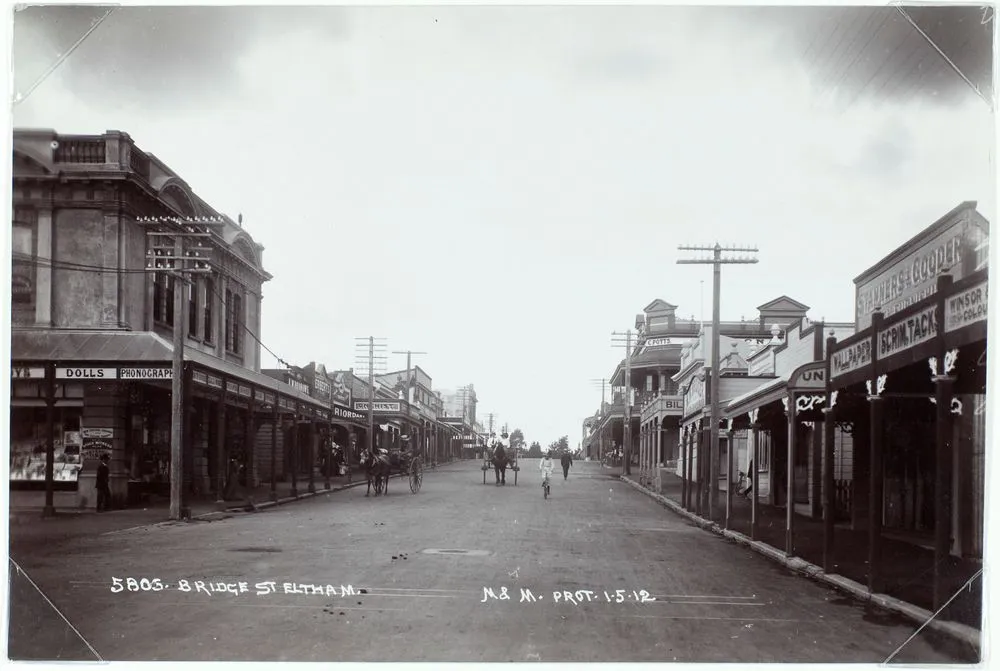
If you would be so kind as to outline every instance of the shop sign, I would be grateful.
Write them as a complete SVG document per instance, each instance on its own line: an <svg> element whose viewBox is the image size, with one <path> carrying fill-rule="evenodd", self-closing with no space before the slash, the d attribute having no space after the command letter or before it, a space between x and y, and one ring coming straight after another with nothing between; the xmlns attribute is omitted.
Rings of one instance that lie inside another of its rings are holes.
<svg viewBox="0 0 1000 671"><path fill-rule="evenodd" d="M351 407L351 389L349 385L348 373L342 372L333 373L332 380L332 400L337 404L348 407Z"/></svg>
<svg viewBox="0 0 1000 671"><path fill-rule="evenodd" d="M310 389L308 385L293 378L289 378L286 383L293 388L303 392L309 395Z"/></svg>
<svg viewBox="0 0 1000 671"><path fill-rule="evenodd" d="M987 292L989 283L985 281L946 299L945 306L945 332L950 332L987 319L988 297Z"/></svg>
<svg viewBox="0 0 1000 671"><path fill-rule="evenodd" d="M81 428L80 435L82 443L81 455L84 461L91 459L96 460L100 459L101 455L106 453L110 454L113 446L114 430L111 428Z"/></svg>
<svg viewBox="0 0 1000 671"><path fill-rule="evenodd" d="M200 371L194 371L192 375L193 380L198 383L203 384L207 384L207 377L205 373Z"/></svg>
<svg viewBox="0 0 1000 671"><path fill-rule="evenodd" d="M946 268L957 281L972 271L974 263L963 262L967 256L974 257L970 227L964 216L945 230L875 276L856 287L856 323L859 331L870 326L872 313L879 307L886 318L934 294L936 290L936 279Z"/></svg>
<svg viewBox="0 0 1000 671"><path fill-rule="evenodd" d="M880 360L906 350L933 339L937 333L936 314L936 306L931 306L907 318L882 329L877 335L878 351L878 356Z"/></svg>
<svg viewBox="0 0 1000 671"><path fill-rule="evenodd" d="M42 367L21 367L12 365L11 370L11 379L41 379L45 378L45 369Z"/></svg>
<svg viewBox="0 0 1000 671"><path fill-rule="evenodd" d="M239 395L248 398L252 396L252 391L249 386L239 385L238 392Z"/></svg>
<svg viewBox="0 0 1000 671"><path fill-rule="evenodd" d="M172 368L139 368L125 367L120 369L120 376L122 380L135 379L159 379L172 380Z"/></svg>
<svg viewBox="0 0 1000 671"><path fill-rule="evenodd" d="M790 391L826 389L826 368L825 361L819 361L805 364L796 369L789 378L787 389Z"/></svg>
<svg viewBox="0 0 1000 671"><path fill-rule="evenodd" d="M397 401L396 402L382 401L374 401L374 412L401 412L401 403ZM365 412L369 409L369 401L359 401L354 403L354 410Z"/></svg>
<svg viewBox="0 0 1000 671"><path fill-rule="evenodd" d="M683 397L674 395L675 396L668 396L660 397L660 408L666 416L681 416L684 411L684 401Z"/></svg>
<svg viewBox="0 0 1000 671"><path fill-rule="evenodd" d="M209 374L207 377L207 385L213 387L221 389L223 383L222 378L214 375Z"/></svg>
<svg viewBox="0 0 1000 671"><path fill-rule="evenodd" d="M227 393L238 394L239 390L239 385L234 382L226 382L226 389Z"/></svg>
<svg viewBox="0 0 1000 671"><path fill-rule="evenodd" d="M324 377L317 373L313 380L313 388L312 395L322 400L329 400L331 389L330 383Z"/></svg>
<svg viewBox="0 0 1000 671"><path fill-rule="evenodd" d="M705 392L705 381L696 376L692 381L687 391L684 396L684 406L683 413L687 414L704 406Z"/></svg>
<svg viewBox="0 0 1000 671"><path fill-rule="evenodd" d="M831 377L834 378L862 368L871 364L872 360L871 342L869 338L865 338L842 349L834 352L831 361Z"/></svg>
<svg viewBox="0 0 1000 671"><path fill-rule="evenodd" d="M362 421L366 418L363 414L354 411L349 408L336 404L333 405L333 417L338 418L358 421Z"/></svg>
<svg viewBox="0 0 1000 671"><path fill-rule="evenodd" d="M56 369L56 379L117 379L117 368L93 368L71 367L62 367Z"/></svg>

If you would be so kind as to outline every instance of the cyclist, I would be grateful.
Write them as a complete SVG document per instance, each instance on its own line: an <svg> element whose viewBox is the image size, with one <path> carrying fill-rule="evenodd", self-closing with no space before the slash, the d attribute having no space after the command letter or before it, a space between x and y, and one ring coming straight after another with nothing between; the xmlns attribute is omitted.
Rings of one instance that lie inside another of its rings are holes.
<svg viewBox="0 0 1000 671"><path fill-rule="evenodd" d="M542 485L547 486L550 482L551 474L553 473L555 466L552 456L552 452L550 451L540 460L539 469L543 476Z"/></svg>

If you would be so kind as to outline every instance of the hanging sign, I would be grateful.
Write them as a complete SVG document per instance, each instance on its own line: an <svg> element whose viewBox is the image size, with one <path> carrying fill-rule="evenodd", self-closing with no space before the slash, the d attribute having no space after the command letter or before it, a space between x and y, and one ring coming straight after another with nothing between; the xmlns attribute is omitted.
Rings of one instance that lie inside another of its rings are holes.
<svg viewBox="0 0 1000 671"><path fill-rule="evenodd" d="M124 380L133 379L157 379L172 380L173 376L173 372L171 368L140 368L124 367L120 369L120 378Z"/></svg>
<svg viewBox="0 0 1000 671"><path fill-rule="evenodd" d="M791 375L786 388L790 391L807 390L825 389L826 385L826 373L824 360L805 364L796 369Z"/></svg>
<svg viewBox="0 0 1000 671"><path fill-rule="evenodd" d="M116 379L118 372L116 368L95 368L73 367L56 368L56 379Z"/></svg>
<svg viewBox="0 0 1000 671"><path fill-rule="evenodd" d="M878 349L878 356L880 360L906 350L933 339L937 335L936 306L930 306L911 316L887 326L880 330L877 337Z"/></svg>
<svg viewBox="0 0 1000 671"><path fill-rule="evenodd" d="M401 403L397 401L396 402L382 401L374 401L374 412L401 412ZM369 407L369 401L356 401L354 404L354 409L358 411L368 411Z"/></svg>
<svg viewBox="0 0 1000 671"><path fill-rule="evenodd" d="M41 379L45 377L45 369L42 367L21 367L12 365L11 370L11 379Z"/></svg>
<svg viewBox="0 0 1000 671"><path fill-rule="evenodd" d="M945 303L945 332L951 332L964 327L987 319L988 297L988 283L985 281L948 298Z"/></svg>
<svg viewBox="0 0 1000 671"><path fill-rule="evenodd" d="M871 342L869 338L865 338L833 353L831 361L831 377L835 378L839 376L862 368L871 364L872 359Z"/></svg>

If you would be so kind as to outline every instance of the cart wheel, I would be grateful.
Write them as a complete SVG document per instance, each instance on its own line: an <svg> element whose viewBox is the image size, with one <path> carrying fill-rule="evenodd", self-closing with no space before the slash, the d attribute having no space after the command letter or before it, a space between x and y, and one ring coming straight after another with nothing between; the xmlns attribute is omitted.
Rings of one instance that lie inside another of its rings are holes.
<svg viewBox="0 0 1000 671"><path fill-rule="evenodd" d="M422 467L419 461L417 461L411 464L410 477L410 485L411 493L416 494L420 489L422 482Z"/></svg>

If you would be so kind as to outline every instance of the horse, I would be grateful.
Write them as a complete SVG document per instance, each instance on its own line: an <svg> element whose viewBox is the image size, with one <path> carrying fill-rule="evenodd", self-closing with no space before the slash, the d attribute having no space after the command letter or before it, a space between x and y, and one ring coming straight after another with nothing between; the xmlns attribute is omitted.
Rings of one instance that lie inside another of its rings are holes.
<svg viewBox="0 0 1000 671"><path fill-rule="evenodd" d="M368 489L365 496L370 496L373 484L375 489L375 495L377 496L383 493L387 494L387 488L391 467L388 455L384 450L374 453L367 450L362 454L362 465L365 469L367 478Z"/></svg>
<svg viewBox="0 0 1000 671"><path fill-rule="evenodd" d="M494 450L491 460L494 467L496 480L497 485L505 484L505 471L509 460L502 446L497 446Z"/></svg>

